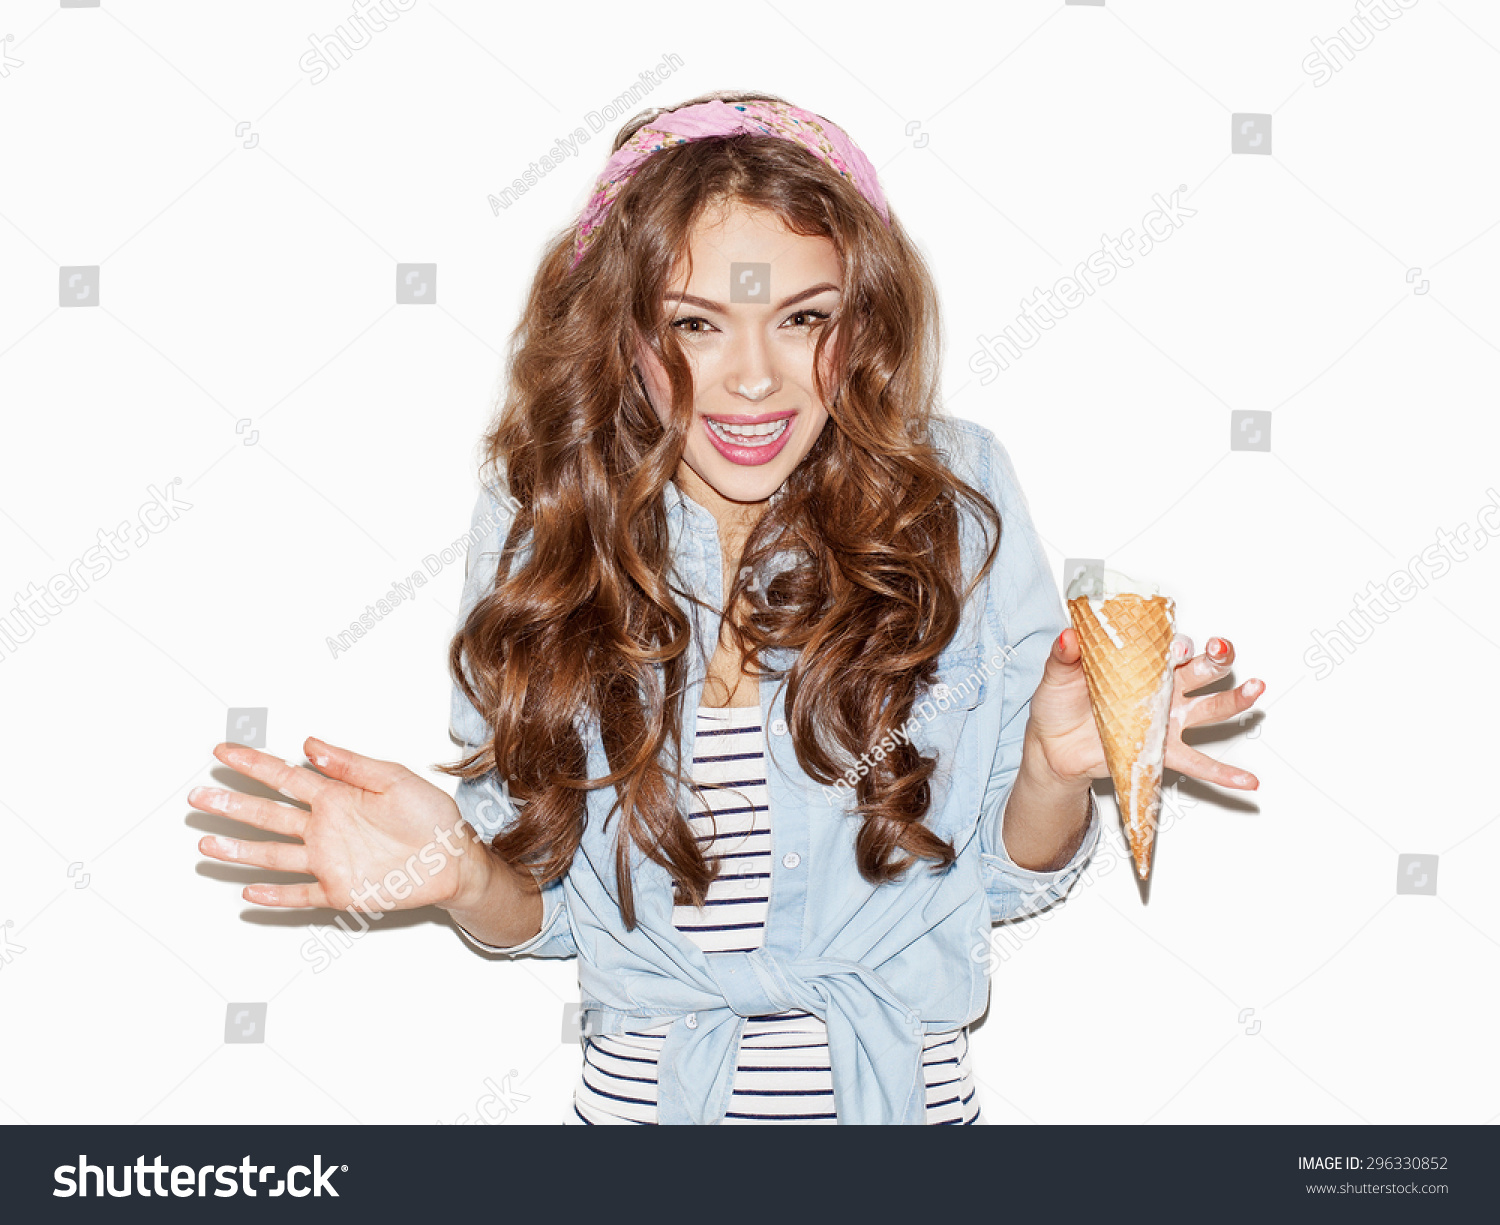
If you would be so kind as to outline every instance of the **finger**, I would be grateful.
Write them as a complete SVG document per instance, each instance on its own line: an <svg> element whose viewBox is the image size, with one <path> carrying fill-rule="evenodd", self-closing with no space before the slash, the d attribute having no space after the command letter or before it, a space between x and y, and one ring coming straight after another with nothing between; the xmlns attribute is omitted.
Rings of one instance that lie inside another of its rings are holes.
<svg viewBox="0 0 1500 1225"><path fill-rule="evenodd" d="M200 786L191 790L187 797L188 804L201 811L219 813L264 830L296 837L303 837L309 814L304 809L230 790Z"/></svg>
<svg viewBox="0 0 1500 1225"><path fill-rule="evenodd" d="M268 884L257 884L246 886L241 895L246 901L265 906L292 908L329 907L330 903L320 883L313 882L306 884L272 885Z"/></svg>
<svg viewBox="0 0 1500 1225"><path fill-rule="evenodd" d="M313 771L248 746L224 741L214 747L214 756L238 772L253 778L293 799L309 803L326 794L330 786L329 782Z"/></svg>
<svg viewBox="0 0 1500 1225"><path fill-rule="evenodd" d="M1230 788L1249 790L1258 789L1259 781L1255 775L1217 760L1178 741L1169 743L1164 758L1164 766L1189 776Z"/></svg>
<svg viewBox="0 0 1500 1225"><path fill-rule="evenodd" d="M1227 640L1215 637L1208 640L1205 653L1179 664L1176 679L1179 693L1189 693L1227 675L1234 660L1233 646Z"/></svg>
<svg viewBox="0 0 1500 1225"><path fill-rule="evenodd" d="M1174 666L1179 666L1191 657L1193 649L1193 642L1190 636L1178 633L1174 634L1170 649L1170 658Z"/></svg>
<svg viewBox="0 0 1500 1225"><path fill-rule="evenodd" d="M367 757L346 749L331 745L310 736L303 744L308 757L318 769L329 776L365 790L377 793L385 792L409 772L397 763Z"/></svg>
<svg viewBox="0 0 1500 1225"><path fill-rule="evenodd" d="M1266 688L1263 681L1252 679L1233 689L1186 699L1173 706L1169 720L1181 727L1190 727L1227 720L1250 708Z"/></svg>
<svg viewBox="0 0 1500 1225"><path fill-rule="evenodd" d="M243 864L279 871L299 873L311 873L306 845L255 840L245 840L216 836L205 836L199 840L199 850L205 855L224 862Z"/></svg>
<svg viewBox="0 0 1500 1225"><path fill-rule="evenodd" d="M1081 652L1078 637L1076 631L1069 627L1063 629L1052 645L1051 655L1060 663L1071 665L1077 663L1081 658Z"/></svg>

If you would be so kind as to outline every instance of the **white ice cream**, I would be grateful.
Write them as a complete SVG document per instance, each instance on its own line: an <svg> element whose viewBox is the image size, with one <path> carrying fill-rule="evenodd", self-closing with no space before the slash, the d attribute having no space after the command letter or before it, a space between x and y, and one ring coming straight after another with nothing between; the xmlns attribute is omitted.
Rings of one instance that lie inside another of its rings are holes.
<svg viewBox="0 0 1500 1225"><path fill-rule="evenodd" d="M1125 643L1106 615L1103 608L1105 601L1090 597L1089 603L1094 616L1104 630L1116 649L1124 649Z"/></svg>
<svg viewBox="0 0 1500 1225"><path fill-rule="evenodd" d="M1066 595L1069 600L1085 596L1091 599L1104 600L1120 594L1138 594L1144 597L1151 597L1159 594L1158 584L1133 579L1121 572L1104 568L1100 573L1101 581L1097 581L1086 571L1079 574L1070 582Z"/></svg>

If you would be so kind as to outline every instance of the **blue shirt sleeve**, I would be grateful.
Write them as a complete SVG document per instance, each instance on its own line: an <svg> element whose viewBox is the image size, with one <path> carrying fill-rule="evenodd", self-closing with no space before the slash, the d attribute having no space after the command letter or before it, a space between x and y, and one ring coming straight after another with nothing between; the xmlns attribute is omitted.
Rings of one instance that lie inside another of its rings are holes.
<svg viewBox="0 0 1500 1225"><path fill-rule="evenodd" d="M1070 891L1097 844L1102 827L1092 791L1088 827L1079 848L1066 865L1053 871L1034 871L1013 863L1002 838L1004 811L1019 768L1032 695L1039 684L1052 645L1069 621L1008 453L992 432L984 429L978 462L980 483L999 511L1002 523L1000 546L988 579L985 604L988 629L1006 653L998 743L980 807L979 832L982 879L990 904L992 922L1015 918L1040 910L1063 898Z"/></svg>
<svg viewBox="0 0 1500 1225"><path fill-rule="evenodd" d="M501 549L511 521L510 503L488 488L482 488L473 513L465 580L458 621L460 627L474 606L493 587ZM518 812L504 780L493 769L479 778L459 780L454 797L463 818L488 842L515 821ZM578 955L568 917L562 878L542 886L543 918L539 933L521 944L502 948L482 942L459 925L460 932L472 943L487 952L564 958ZM455 682L452 691L450 729L467 754L476 751L492 737L494 731Z"/></svg>

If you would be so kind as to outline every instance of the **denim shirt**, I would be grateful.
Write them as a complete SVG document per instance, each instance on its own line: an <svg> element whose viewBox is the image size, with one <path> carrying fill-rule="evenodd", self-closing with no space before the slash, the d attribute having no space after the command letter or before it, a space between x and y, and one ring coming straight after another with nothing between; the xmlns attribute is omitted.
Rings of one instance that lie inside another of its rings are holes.
<svg viewBox="0 0 1500 1225"><path fill-rule="evenodd" d="M825 1021L839 1123L925 1123L924 1038L973 1023L988 1005L989 926L1048 906L1068 893L1099 841L1100 821L1091 793L1087 834L1069 863L1056 871L1036 872L1012 863L1000 835L1004 808L1019 768L1029 707L1052 644L1068 620L1006 451L990 430L972 422L944 416L933 423L933 440L954 472L990 497L1002 516L1001 544L990 574L965 605L959 629L938 660L938 682L920 696L904 729L921 753L938 752L927 823L956 849L956 862L941 871L920 860L896 881L872 885L858 871L851 788L822 786L804 774L794 756L783 701L785 683L764 678L759 683L773 849L769 907L762 949L706 955L674 927L671 875L631 847L637 927L627 932L617 904L614 834L603 825L616 791L611 785L587 791L587 827L568 873L544 887L541 931L520 945L488 951L577 959L586 1034L614 1033L668 1023L658 1065L658 1120L663 1124L719 1124L727 1110L745 1018L799 1008ZM667 488L674 585L722 608L722 568L716 520L673 484ZM485 488L476 507L460 621L492 584L510 516L504 496ZM465 819L488 840L515 818L516 807L494 773L459 783L455 799ZM707 662L704 644L718 643L718 619L683 601L694 624L684 708L682 761L690 764ZM454 736L471 750L490 738L487 722L454 686L451 725ZM965 576L976 573L985 551L984 528L966 509L961 517ZM608 772L596 721L580 718L591 778ZM769 667L789 668L791 651L768 652ZM892 748L877 742L867 750L872 761Z"/></svg>

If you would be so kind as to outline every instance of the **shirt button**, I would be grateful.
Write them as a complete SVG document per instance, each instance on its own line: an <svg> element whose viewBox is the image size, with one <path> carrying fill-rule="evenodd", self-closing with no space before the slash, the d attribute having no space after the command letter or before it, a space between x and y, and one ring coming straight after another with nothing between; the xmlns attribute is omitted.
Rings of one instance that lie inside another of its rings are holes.
<svg viewBox="0 0 1500 1225"><path fill-rule="evenodd" d="M775 718L771 724L771 730L774 735L779 736L783 736L787 734L788 728L787 723L782 718Z"/></svg>
<svg viewBox="0 0 1500 1225"><path fill-rule="evenodd" d="M686 1026L690 1029L696 1029L698 1025L698 1019L695 1013L691 1013L686 1016L685 1021Z"/></svg>
<svg viewBox="0 0 1500 1225"><path fill-rule="evenodd" d="M783 856L782 861L783 866L788 869L795 869L800 863L800 856L795 852L788 852Z"/></svg>

